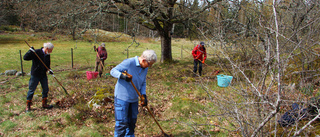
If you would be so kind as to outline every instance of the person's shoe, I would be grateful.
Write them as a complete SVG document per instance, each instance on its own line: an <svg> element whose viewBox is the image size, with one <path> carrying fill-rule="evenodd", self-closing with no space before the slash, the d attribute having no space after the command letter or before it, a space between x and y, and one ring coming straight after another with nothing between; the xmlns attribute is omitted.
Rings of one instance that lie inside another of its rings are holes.
<svg viewBox="0 0 320 137"><path fill-rule="evenodd" d="M52 109L53 107L53 105L48 105L47 102L47 98L43 98L42 101L42 107L46 109Z"/></svg>
<svg viewBox="0 0 320 137"><path fill-rule="evenodd" d="M26 102L27 105L25 110L26 112L30 112L31 110L32 101L31 100L27 100L27 104Z"/></svg>

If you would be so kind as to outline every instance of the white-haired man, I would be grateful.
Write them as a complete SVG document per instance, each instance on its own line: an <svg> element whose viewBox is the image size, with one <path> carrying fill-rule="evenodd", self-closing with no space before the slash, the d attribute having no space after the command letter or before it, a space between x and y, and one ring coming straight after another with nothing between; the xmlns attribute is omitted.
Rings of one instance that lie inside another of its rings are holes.
<svg viewBox="0 0 320 137"><path fill-rule="evenodd" d="M139 91L141 95L143 95L145 99L141 103L142 107L147 105L146 89L146 76L148 71L148 67L150 67L157 61L157 57L156 53L152 50L145 50L140 57L136 56L136 57L126 59L111 70L110 73L113 77L118 78L118 80L115 86L114 98L115 118L116 123L115 124L115 130L114 135L115 137L122 136L134 136L134 131L138 113L138 103L139 97L135 90L133 86L130 82L131 80ZM123 75L123 71L127 71L127 75Z"/></svg>
<svg viewBox="0 0 320 137"><path fill-rule="evenodd" d="M52 76L53 72L51 69L47 70L47 69L43 64L44 62L49 69L50 67L50 53L52 53L54 46L52 43L48 42L49 43L44 43L42 48L40 49L34 49L32 46L30 49L24 56L24 60L32 60L31 73L31 77L29 81L29 90L27 94L27 103L26 112L30 111L31 109L32 102L33 96L39 82L41 82L40 83L42 87L42 107L47 109L51 109L53 106L47 104L48 91L49 91L47 75L47 71L48 71ZM35 54L36 54L40 57L43 62L43 63L41 62Z"/></svg>

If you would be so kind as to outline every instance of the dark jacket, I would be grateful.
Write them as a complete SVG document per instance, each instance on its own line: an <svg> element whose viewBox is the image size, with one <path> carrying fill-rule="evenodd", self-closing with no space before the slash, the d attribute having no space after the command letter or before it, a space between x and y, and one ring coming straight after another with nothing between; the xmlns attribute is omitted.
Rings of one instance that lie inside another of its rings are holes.
<svg viewBox="0 0 320 137"><path fill-rule="evenodd" d="M43 64L38 58L33 51L29 50L24 56L23 59L29 61L27 60L32 60L31 75L39 77L43 77L46 76L47 69ZM35 51L37 55L38 55L48 68L50 68L50 55L46 54L46 56L42 50L43 48L40 49L36 49Z"/></svg>
<svg viewBox="0 0 320 137"><path fill-rule="evenodd" d="M103 58L103 60L106 60L107 58L107 50L104 48L103 50L101 46L100 46L95 50L98 52L97 57ZM98 55L99 55L99 56L98 57Z"/></svg>

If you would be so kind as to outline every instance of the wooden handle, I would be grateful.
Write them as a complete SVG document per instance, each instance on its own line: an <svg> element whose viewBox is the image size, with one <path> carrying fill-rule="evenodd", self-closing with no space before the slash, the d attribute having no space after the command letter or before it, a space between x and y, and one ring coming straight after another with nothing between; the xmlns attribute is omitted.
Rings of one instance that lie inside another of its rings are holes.
<svg viewBox="0 0 320 137"><path fill-rule="evenodd" d="M164 134L165 134L164 130L162 128L152 113L148 106L145 106L150 114L152 116L156 123ZM140 98L141 100L143 97L138 90L132 81L133 80L130 81L132 85L136 91ZM124 75L125 75L129 74L125 71L124 70Z"/></svg>

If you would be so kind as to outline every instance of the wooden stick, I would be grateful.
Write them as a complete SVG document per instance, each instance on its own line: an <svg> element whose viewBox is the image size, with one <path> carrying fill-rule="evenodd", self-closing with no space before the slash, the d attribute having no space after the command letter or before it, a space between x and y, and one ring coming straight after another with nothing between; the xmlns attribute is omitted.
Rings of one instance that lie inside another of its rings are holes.
<svg viewBox="0 0 320 137"><path fill-rule="evenodd" d="M152 116L156 123L164 134L167 135L162 128L152 113L148 106L145 106L150 114ZM130 81L135 90L139 96L142 101L144 97L142 96L134 84L132 80ZM127 74L127 72L123 72L125 73L126 76Z"/></svg>

